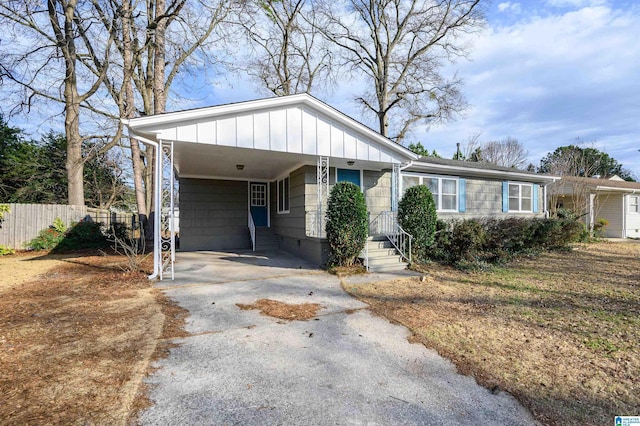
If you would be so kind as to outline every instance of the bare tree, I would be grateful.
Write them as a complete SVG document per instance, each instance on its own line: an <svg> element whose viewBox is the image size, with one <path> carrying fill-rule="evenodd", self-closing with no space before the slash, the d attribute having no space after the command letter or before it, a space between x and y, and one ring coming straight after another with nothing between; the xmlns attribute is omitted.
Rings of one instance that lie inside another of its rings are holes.
<svg viewBox="0 0 640 426"><path fill-rule="evenodd" d="M80 129L81 108L93 109L88 99L100 88L107 74L111 46L114 36L115 16L105 17L104 31L96 33L96 16L93 2L79 2L75 0L48 0L43 7L37 2L18 0L7 0L0 3L0 23L7 25L13 37L12 50L3 54L7 63L2 68L3 76L20 87L23 94L22 106L29 110L35 97L61 103L64 107L64 124L67 143L66 164L68 179L68 200L70 204L84 205L83 169L87 157L83 152L83 142L92 136L82 136ZM93 79L79 67L81 57L89 57L95 69ZM117 143L118 134L96 152L104 152Z"/></svg>
<svg viewBox="0 0 640 426"><path fill-rule="evenodd" d="M463 35L477 31L483 23L481 0L346 0L335 2L326 1L322 9L323 22L318 28L328 40L340 47L344 64L353 71L366 75L369 89L356 99L367 109L376 115L380 133L400 143L413 126L419 122L430 124L449 120L467 106L460 91L461 81L456 75L446 78L443 74L443 65L467 54L468 46L462 39Z"/></svg>
<svg viewBox="0 0 640 426"><path fill-rule="evenodd" d="M252 58L244 69L270 92L278 96L300 93L310 93L314 85L322 84L325 88L332 83L333 55L327 43L316 29L318 24L314 2L310 0L266 0L261 2L250 4L248 12L240 14L239 22L248 38L253 50Z"/></svg>
<svg viewBox="0 0 640 426"><path fill-rule="evenodd" d="M524 145L514 138L509 137L500 141L492 141L484 143L480 148L481 156L481 161L482 161L504 167L508 167L521 169L527 166L528 152L524 146Z"/></svg>

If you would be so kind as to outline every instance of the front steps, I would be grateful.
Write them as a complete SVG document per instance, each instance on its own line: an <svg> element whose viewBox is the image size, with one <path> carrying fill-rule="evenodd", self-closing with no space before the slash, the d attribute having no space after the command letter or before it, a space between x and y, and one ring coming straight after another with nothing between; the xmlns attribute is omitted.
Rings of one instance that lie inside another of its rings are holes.
<svg viewBox="0 0 640 426"><path fill-rule="evenodd" d="M255 245L255 251L270 251L277 250L279 247L277 237L274 233L272 229L268 227L255 227L256 232L255 235L256 240Z"/></svg>
<svg viewBox="0 0 640 426"><path fill-rule="evenodd" d="M384 236L377 236L367 238L368 260L365 258L365 266L368 266L369 272L390 272L404 270L408 265L397 252L389 240ZM363 258L366 251L363 250Z"/></svg>

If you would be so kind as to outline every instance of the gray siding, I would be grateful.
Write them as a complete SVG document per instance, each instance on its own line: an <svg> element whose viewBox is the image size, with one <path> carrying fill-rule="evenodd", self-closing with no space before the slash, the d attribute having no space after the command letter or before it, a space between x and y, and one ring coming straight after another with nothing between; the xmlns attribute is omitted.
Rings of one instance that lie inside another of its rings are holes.
<svg viewBox="0 0 640 426"><path fill-rule="evenodd" d="M363 170L363 185L367 206L371 219L373 219L382 211L391 211L391 171L375 171Z"/></svg>
<svg viewBox="0 0 640 426"><path fill-rule="evenodd" d="M247 222L248 218L248 187L247 182L239 181L192 179L182 178L180 182L180 249L185 251L206 250L249 249L251 245Z"/></svg>
<svg viewBox="0 0 640 426"><path fill-rule="evenodd" d="M277 235L294 238L305 238L305 199L306 177L307 169L316 170L311 166L304 166L290 173L290 206L289 213L277 214L277 182L271 182L271 225Z"/></svg>

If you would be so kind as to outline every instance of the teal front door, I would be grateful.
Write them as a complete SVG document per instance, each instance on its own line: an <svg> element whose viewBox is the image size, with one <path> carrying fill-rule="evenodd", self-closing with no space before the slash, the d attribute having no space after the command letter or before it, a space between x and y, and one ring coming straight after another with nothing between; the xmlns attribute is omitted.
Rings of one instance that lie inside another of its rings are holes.
<svg viewBox="0 0 640 426"><path fill-rule="evenodd" d="M250 185L250 210L255 226L268 226L268 202L267 183L252 183Z"/></svg>
<svg viewBox="0 0 640 426"><path fill-rule="evenodd" d="M353 183L360 188L361 186L360 174L360 170L345 169L341 169L337 168L337 182L345 181Z"/></svg>

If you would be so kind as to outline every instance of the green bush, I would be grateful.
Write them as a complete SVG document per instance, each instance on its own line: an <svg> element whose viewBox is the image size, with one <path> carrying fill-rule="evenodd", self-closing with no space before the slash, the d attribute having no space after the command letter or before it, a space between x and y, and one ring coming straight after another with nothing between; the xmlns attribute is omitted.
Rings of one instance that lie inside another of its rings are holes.
<svg viewBox="0 0 640 426"><path fill-rule="evenodd" d="M438 221L435 243L433 247L429 252L429 258L456 266L462 269L473 269L482 268L489 264L502 264L517 257L535 254L545 250L560 250L567 249L571 243L578 242L584 225L572 218L556 218L552 219L530 218L515 218L497 219L489 218L480 220L476 219L454 220L448 222Z"/></svg>
<svg viewBox="0 0 640 426"><path fill-rule="evenodd" d="M485 229L481 223L475 219L465 219L454 224L449 245L449 255L453 257L457 263L463 261L472 263L481 260L483 249L487 238Z"/></svg>
<svg viewBox="0 0 640 426"><path fill-rule="evenodd" d="M55 252L62 252L86 249L92 249L105 248L109 246L109 243L107 238L102 232L100 223L83 220L73 225L64 233L64 237L53 250Z"/></svg>
<svg viewBox="0 0 640 426"><path fill-rule="evenodd" d="M0 256L10 255L15 254L15 250L3 245L0 245Z"/></svg>
<svg viewBox="0 0 640 426"><path fill-rule="evenodd" d="M101 224L90 221L82 221L73 224L68 229L58 217L51 226L43 230L33 239L25 244L26 248L33 250L48 250L56 252L61 252L85 249L90 249L105 248L109 246L108 241L101 231Z"/></svg>
<svg viewBox="0 0 640 426"><path fill-rule="evenodd" d="M64 236L64 232L61 232L52 227L48 228L40 231L37 237L34 238L30 241L25 244L26 248L32 250L52 250L63 240Z"/></svg>
<svg viewBox="0 0 640 426"><path fill-rule="evenodd" d="M350 182L340 182L335 184L330 193L326 215L326 231L331 250L329 261L329 266L351 266L364 247L368 234L368 217L365 199L359 187Z"/></svg>
<svg viewBox="0 0 640 426"><path fill-rule="evenodd" d="M408 188L398 206L398 222L403 229L413 237L412 242L412 255L417 260L424 260L428 258L428 252L435 242L437 216L435 203L431 192L427 186L423 185L419 185Z"/></svg>

